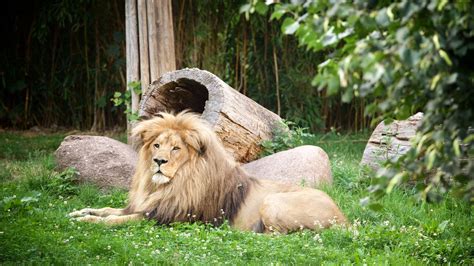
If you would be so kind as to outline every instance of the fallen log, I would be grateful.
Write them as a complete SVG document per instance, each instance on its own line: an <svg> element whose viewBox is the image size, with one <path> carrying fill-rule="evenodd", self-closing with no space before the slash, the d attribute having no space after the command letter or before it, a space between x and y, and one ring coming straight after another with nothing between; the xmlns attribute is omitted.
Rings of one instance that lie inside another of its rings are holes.
<svg viewBox="0 0 474 266"><path fill-rule="evenodd" d="M155 116L160 112L164 111L177 113L186 110L198 113L211 125L222 141L227 150L233 154L235 159L240 162L248 162L256 159L261 149L260 143L264 140L272 139L274 130L281 124L281 117L266 109L251 99L235 90L212 73L195 68L189 68L166 73L150 85L140 104L139 116L146 119Z"/></svg>

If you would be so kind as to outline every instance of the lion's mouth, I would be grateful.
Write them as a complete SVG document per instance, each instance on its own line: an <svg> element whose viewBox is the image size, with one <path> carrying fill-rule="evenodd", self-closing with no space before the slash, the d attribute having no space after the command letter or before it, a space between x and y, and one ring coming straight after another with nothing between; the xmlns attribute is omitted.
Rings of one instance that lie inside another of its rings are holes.
<svg viewBox="0 0 474 266"><path fill-rule="evenodd" d="M153 182L157 184L165 184L170 182L170 178L164 175L161 171L162 170L158 170L152 177L152 182Z"/></svg>

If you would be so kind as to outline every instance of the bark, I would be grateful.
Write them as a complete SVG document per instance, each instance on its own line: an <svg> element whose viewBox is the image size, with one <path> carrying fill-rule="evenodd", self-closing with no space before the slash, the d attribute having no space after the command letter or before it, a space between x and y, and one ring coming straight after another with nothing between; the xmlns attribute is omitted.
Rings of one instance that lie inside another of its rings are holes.
<svg viewBox="0 0 474 266"><path fill-rule="evenodd" d="M127 60L126 64L127 88L128 90L128 84L131 82L140 80L139 59L138 35L137 14L137 4L136 0L126 0L125 4L126 6L125 10L126 14L126 56ZM132 100L131 105L132 111L138 111L139 97L132 89Z"/></svg>
<svg viewBox="0 0 474 266"><path fill-rule="evenodd" d="M150 75L149 52L148 34L147 11L147 0L138 0L138 13L139 35L140 62L140 73L142 93L143 94L145 93L150 83ZM138 110L138 105L136 110Z"/></svg>
<svg viewBox="0 0 474 266"><path fill-rule="evenodd" d="M148 24L149 54L150 56L150 75L151 81L156 80L165 72L172 71L176 69L173 26L172 13L172 7L171 0L151 0L147 2Z"/></svg>
<svg viewBox="0 0 474 266"><path fill-rule="evenodd" d="M161 78L151 84L147 93L143 96L140 106L139 115L143 118L150 118L163 111L172 112L179 112L185 110L200 113L202 118L208 121L218 135L229 152L233 154L235 159L241 162L248 162L257 158L261 149L260 142L273 138L273 131L281 122L281 118L277 115L261 106L254 101L235 90L210 72L194 68L180 70L164 74Z"/></svg>

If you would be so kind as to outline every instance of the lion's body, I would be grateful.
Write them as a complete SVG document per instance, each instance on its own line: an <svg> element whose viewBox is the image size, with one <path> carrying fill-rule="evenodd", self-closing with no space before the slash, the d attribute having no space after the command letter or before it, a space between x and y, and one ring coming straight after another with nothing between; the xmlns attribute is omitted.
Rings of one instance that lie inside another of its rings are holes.
<svg viewBox="0 0 474 266"><path fill-rule="evenodd" d="M161 224L186 221L200 221L218 225L227 219L235 228L260 232L276 231L284 233L305 228L317 230L328 227L336 223L346 223L346 218L328 195L319 190L281 184L264 180L257 180L248 176L245 172L224 149L217 136L203 121L196 116L188 113L182 113L177 115L163 114L161 117L142 122L134 129L133 134L144 143L139 152L139 158L129 195L129 205L124 209L85 209L70 214L80 220L96 222L101 221L111 224L146 218L155 220Z"/></svg>

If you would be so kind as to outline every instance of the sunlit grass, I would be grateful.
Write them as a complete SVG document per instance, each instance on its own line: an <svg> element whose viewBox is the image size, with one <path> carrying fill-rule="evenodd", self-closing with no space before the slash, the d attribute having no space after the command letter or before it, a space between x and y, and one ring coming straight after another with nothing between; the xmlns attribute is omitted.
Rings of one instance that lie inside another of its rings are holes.
<svg viewBox="0 0 474 266"><path fill-rule="evenodd" d="M438 205L420 204L414 200L410 189L398 189L381 201L384 207L381 212L373 212L360 206L359 201L365 194L370 179L358 166L368 134L336 135L318 135L306 142L320 146L329 153L335 184L331 187L322 188L336 200L353 225L350 229L335 228L318 233L307 231L286 235L267 235L236 231L225 225L217 228L200 224L175 224L171 226L157 226L151 221L133 222L128 224L112 227L102 225L73 222L66 216L70 211L87 206L96 207L108 206L121 207L126 203L126 191L102 191L91 185L75 185L66 177L55 172L53 154L64 135L38 136L25 136L7 133L0 133L0 251L0 263L81 264L126 264L130 263L163 264L268 264L272 263L289 264L423 264L430 263L473 264L473 236L472 207L450 196Z"/></svg>

